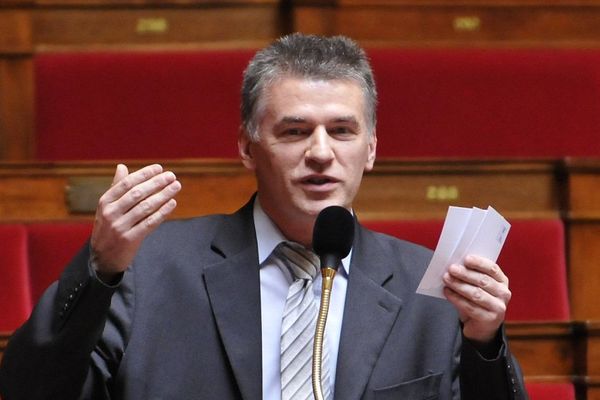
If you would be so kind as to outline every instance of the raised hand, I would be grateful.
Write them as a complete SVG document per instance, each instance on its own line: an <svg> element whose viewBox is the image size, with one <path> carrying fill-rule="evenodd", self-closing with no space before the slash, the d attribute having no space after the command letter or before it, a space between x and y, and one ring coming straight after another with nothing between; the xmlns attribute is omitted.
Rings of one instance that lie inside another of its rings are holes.
<svg viewBox="0 0 600 400"><path fill-rule="evenodd" d="M464 265L451 265L443 278L445 285L444 293L449 301L457 308L460 318L463 323L463 333L466 338L481 343L487 343L493 340L505 318L506 311L511 295L508 285L508 279L499 266L490 260L485 258L474 256L467 256Z"/></svg>
<svg viewBox="0 0 600 400"><path fill-rule="evenodd" d="M91 238L92 256L97 273L103 279L109 279L126 270L131 263L143 240L148 234L158 227L175 208L177 203L174 197L181 189L181 185L172 172L163 170L161 166L156 164L147 166L133 173L129 173L126 165L118 164L111 187L100 197Z"/></svg>

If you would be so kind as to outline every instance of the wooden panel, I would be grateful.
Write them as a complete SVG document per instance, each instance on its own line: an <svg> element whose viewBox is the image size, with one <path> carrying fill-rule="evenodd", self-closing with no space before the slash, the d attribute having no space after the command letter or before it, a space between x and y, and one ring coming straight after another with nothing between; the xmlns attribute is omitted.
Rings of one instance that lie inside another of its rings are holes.
<svg viewBox="0 0 600 400"><path fill-rule="evenodd" d="M568 159L567 162L569 174L569 218L577 220L600 220L600 160L586 159Z"/></svg>
<svg viewBox="0 0 600 400"><path fill-rule="evenodd" d="M600 284L600 223L574 221L568 224L569 258L569 287L572 317L578 320L586 320L591 319L600 320L600 303L598 299Z"/></svg>
<svg viewBox="0 0 600 400"><path fill-rule="evenodd" d="M31 156L33 149L33 68L31 59L27 57L12 57L0 58L0 159L9 160L26 160Z"/></svg>
<svg viewBox="0 0 600 400"><path fill-rule="evenodd" d="M586 362L586 373L584 383L584 387L587 400L600 400L600 322L596 321L594 322L589 322L586 324L587 336L588 336L585 354Z"/></svg>
<svg viewBox="0 0 600 400"><path fill-rule="evenodd" d="M538 1L417 1L389 0L385 1L327 1L323 2L307 1L296 1L294 11L294 28L299 31L323 34L346 34L369 46L384 45L416 46L439 45L516 46L591 46L598 46L600 38L600 1L577 2L559 1L546 2Z"/></svg>
<svg viewBox="0 0 600 400"><path fill-rule="evenodd" d="M115 163L100 163L50 165L46 164L17 164L5 165L0 168L0 220L9 221L21 221L79 219L91 218L93 214L79 214L68 211L66 196L70 177L103 177L110 178L114 173ZM164 167L175 172L182 184L183 189L178 196L178 206L172 217L181 218L217 212L233 212L247 201L255 189L254 178L238 163L229 162L225 163L201 162L162 163ZM131 170L140 168L142 163L127 163Z"/></svg>
<svg viewBox="0 0 600 400"><path fill-rule="evenodd" d="M554 179L554 162L500 162L396 161L378 161L374 172L365 175L362 188L355 203L356 214L365 219L421 219L444 218L448 205L482 206L492 205L509 218L547 218L558 217L557 183ZM69 212L66 199L66 191L70 177L100 176L111 177L114 171L114 162L73 164L26 164L12 163L0 165L0 220L9 221L81 218L86 216ZM253 175L245 170L238 161L198 161L165 162L165 167L172 168L182 182L183 189L178 196L179 205L174 217L186 217L210 213L233 211L246 201L255 188ZM133 169L140 167L140 162L130 164Z"/></svg>
<svg viewBox="0 0 600 400"><path fill-rule="evenodd" d="M29 12L24 9L0 8L0 160L23 160L28 158L32 148L31 143L33 135L33 103L32 64L30 58L33 50L31 18ZM2 4L2 6L18 5L27 6L26 2L9 1Z"/></svg>
<svg viewBox="0 0 600 400"><path fill-rule="evenodd" d="M361 218L373 220L382 219L423 219L444 218L449 205L486 208L491 205L508 218L549 218L558 217L560 208L559 181L556 176L555 163L547 162L455 161L388 161L378 161L375 170L366 176L354 206Z"/></svg>
<svg viewBox="0 0 600 400"><path fill-rule="evenodd" d="M577 352L581 346L582 336L572 323L525 323L507 323L506 328L510 347L520 363L525 377L530 381L554 381L569 380L574 376L582 372L579 365L576 361L578 357Z"/></svg>
<svg viewBox="0 0 600 400"><path fill-rule="evenodd" d="M31 52L32 48L32 35L30 15L29 12L22 10L0 9L0 54L25 53Z"/></svg>
<svg viewBox="0 0 600 400"><path fill-rule="evenodd" d="M575 319L582 320L600 320L600 303L598 299L598 291L600 287L600 160L577 160L571 159L566 161L569 175L568 184L569 206L568 214L569 226L569 274L572 314Z"/></svg>
<svg viewBox="0 0 600 400"><path fill-rule="evenodd" d="M179 48L187 46L202 47L256 47L264 45L282 34L280 11L274 4L250 7L178 8L128 8L46 9L36 10L33 15L35 30L34 41L38 49L59 48L93 48L97 46L108 46L130 48L134 46L168 46Z"/></svg>

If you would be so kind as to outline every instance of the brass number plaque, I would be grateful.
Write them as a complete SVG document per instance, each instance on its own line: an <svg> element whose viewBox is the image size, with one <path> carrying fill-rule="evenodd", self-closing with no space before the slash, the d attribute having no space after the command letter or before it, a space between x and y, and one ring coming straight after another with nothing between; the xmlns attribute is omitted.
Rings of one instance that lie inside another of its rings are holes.
<svg viewBox="0 0 600 400"><path fill-rule="evenodd" d="M469 32L478 31L481 26L481 21L479 17L475 16L458 16L453 19L453 27L455 31L460 32Z"/></svg>
<svg viewBox="0 0 600 400"><path fill-rule="evenodd" d="M137 20L136 31L139 34L163 34L167 32L169 28L168 20L164 18L140 18Z"/></svg>
<svg viewBox="0 0 600 400"><path fill-rule="evenodd" d="M68 184L65 191L67 206L70 213L94 213L101 195L110 187L112 180L110 177L75 177L69 179Z"/></svg>
<svg viewBox="0 0 600 400"><path fill-rule="evenodd" d="M459 190L457 186L452 185L448 186L443 186L431 185L426 188L426 199L429 201L439 201L441 202L458 200L459 196Z"/></svg>

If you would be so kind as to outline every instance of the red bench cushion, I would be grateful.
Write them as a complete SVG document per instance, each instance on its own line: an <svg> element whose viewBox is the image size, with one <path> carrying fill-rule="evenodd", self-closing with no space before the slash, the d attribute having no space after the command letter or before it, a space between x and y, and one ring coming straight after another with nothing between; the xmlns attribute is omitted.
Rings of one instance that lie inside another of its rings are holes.
<svg viewBox="0 0 600 400"><path fill-rule="evenodd" d="M36 100L36 133L37 158L44 160L177 158L188 157L237 157L237 136L240 123L239 108L242 73L253 52L249 51L214 51L210 52L102 53L81 53L39 54L35 58Z"/></svg>
<svg viewBox="0 0 600 400"><path fill-rule="evenodd" d="M600 51L575 49L371 49L370 54L380 94L378 117L379 157L551 157L600 155L598 136L600 129ZM36 157L43 160L215 157L237 158L236 141L239 124L239 95L243 70L254 52L249 50L170 52L41 53L35 57L36 103Z"/></svg>
<svg viewBox="0 0 600 400"><path fill-rule="evenodd" d="M379 156L476 157L547 157L600 155L598 136L600 129L600 52L592 50L562 49L390 49L370 52L380 92L379 122L378 131L382 145L379 149Z"/></svg>

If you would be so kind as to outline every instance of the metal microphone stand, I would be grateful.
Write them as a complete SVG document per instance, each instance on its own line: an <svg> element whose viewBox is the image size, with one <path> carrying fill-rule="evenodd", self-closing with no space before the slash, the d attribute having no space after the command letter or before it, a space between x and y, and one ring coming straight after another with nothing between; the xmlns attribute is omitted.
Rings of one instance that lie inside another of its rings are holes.
<svg viewBox="0 0 600 400"><path fill-rule="evenodd" d="M329 307L331 292L336 271L334 268L327 266L321 269L322 279L322 289L320 305L316 326L313 348L312 369L312 383L314 396L315 400L324 400L321 381L323 341Z"/></svg>

